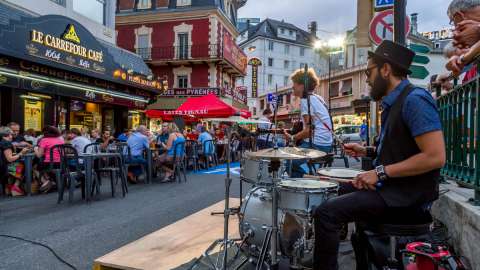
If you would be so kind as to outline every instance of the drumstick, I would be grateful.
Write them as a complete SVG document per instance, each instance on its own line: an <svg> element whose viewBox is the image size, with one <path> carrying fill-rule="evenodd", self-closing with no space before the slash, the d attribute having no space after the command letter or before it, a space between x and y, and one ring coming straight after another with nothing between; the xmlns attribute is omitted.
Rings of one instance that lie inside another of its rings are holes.
<svg viewBox="0 0 480 270"><path fill-rule="evenodd" d="M322 176L308 175L304 175L304 177L308 178L312 178L320 180L332 181L340 183L350 183L354 180L350 179L338 178L334 177Z"/></svg>

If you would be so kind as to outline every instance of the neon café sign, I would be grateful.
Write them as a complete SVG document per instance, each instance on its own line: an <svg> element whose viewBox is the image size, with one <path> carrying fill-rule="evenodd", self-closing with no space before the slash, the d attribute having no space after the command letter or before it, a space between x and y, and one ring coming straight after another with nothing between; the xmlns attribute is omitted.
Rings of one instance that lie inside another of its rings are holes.
<svg viewBox="0 0 480 270"><path fill-rule="evenodd" d="M62 37L56 37L34 29L31 32L31 41L37 43L41 44L48 47L62 51L94 61L101 63L103 62L103 52L90 49L80 45L80 39L76 33L74 26L73 24L68 25L66 30Z"/></svg>
<svg viewBox="0 0 480 270"><path fill-rule="evenodd" d="M61 38L33 29L31 32L31 41L55 49L69 53L83 58L101 63L103 63L103 52L87 48L79 44L82 42L76 32L73 24L69 24ZM144 86L158 89L162 89L162 83L159 81L151 80L147 79L140 75L130 74L128 72L118 69L113 72L113 77Z"/></svg>

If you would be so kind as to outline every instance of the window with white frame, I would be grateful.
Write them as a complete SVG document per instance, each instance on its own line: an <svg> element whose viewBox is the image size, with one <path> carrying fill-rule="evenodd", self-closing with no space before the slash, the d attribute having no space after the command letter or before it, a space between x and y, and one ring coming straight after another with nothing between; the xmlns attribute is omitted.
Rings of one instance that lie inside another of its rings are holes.
<svg viewBox="0 0 480 270"><path fill-rule="evenodd" d="M284 60L284 69L288 69L290 64L290 61L288 60Z"/></svg>
<svg viewBox="0 0 480 270"><path fill-rule="evenodd" d="M300 56L304 56L305 54L305 48L301 47L300 50Z"/></svg>
<svg viewBox="0 0 480 270"><path fill-rule="evenodd" d="M150 9L151 7L151 0L138 0L137 5L137 9Z"/></svg>
<svg viewBox="0 0 480 270"><path fill-rule="evenodd" d="M191 6L191 0L177 0L177 7L180 7Z"/></svg>
<svg viewBox="0 0 480 270"><path fill-rule="evenodd" d="M178 83L178 87L181 88L188 88L188 76L186 75L181 75L177 76Z"/></svg>
<svg viewBox="0 0 480 270"><path fill-rule="evenodd" d="M272 85L273 83L273 75L272 74L268 74L268 80L267 78L268 84L268 85Z"/></svg>
<svg viewBox="0 0 480 270"><path fill-rule="evenodd" d="M268 49L269 51L273 51L274 49L274 42L273 41L269 41L268 45Z"/></svg>
<svg viewBox="0 0 480 270"><path fill-rule="evenodd" d="M285 54L289 54L290 50L290 46L291 45L285 44L284 51Z"/></svg>
<svg viewBox="0 0 480 270"><path fill-rule="evenodd" d="M135 41L135 47L137 54L141 56L144 59L151 59L151 37L153 29L142 25L140 28L135 29L136 40Z"/></svg>
<svg viewBox="0 0 480 270"><path fill-rule="evenodd" d="M181 59L186 59L188 58L189 46L188 41L189 41L188 37L188 33L179 33L178 35L179 47L177 53L178 51L178 58Z"/></svg>
<svg viewBox="0 0 480 270"><path fill-rule="evenodd" d="M289 82L289 77L288 76L284 76L284 86L287 86Z"/></svg>
<svg viewBox="0 0 480 270"><path fill-rule="evenodd" d="M281 28L280 30L281 34L284 34L285 33L285 29Z"/></svg>
<svg viewBox="0 0 480 270"><path fill-rule="evenodd" d="M289 30L289 35L292 36L293 35L293 31L291 30Z"/></svg>

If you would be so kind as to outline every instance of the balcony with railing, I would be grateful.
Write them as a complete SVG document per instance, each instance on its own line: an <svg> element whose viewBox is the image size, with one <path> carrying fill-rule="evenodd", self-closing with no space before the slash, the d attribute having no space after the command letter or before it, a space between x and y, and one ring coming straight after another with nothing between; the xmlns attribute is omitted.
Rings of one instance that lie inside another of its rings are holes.
<svg viewBox="0 0 480 270"><path fill-rule="evenodd" d="M479 76L469 82L457 86L452 90L438 99L438 106L443 129L446 147L446 164L442 170L442 175L452 178L462 185L470 187L475 190L475 200L480 203L480 149L476 142L480 140L480 109L480 99L478 98L480 93Z"/></svg>
<svg viewBox="0 0 480 270"><path fill-rule="evenodd" d="M206 45L200 45L178 46L153 47L151 48L137 48L136 53L141 56L145 60L154 62L157 61L171 61L194 60L218 59L221 55L217 44L208 44Z"/></svg>
<svg viewBox="0 0 480 270"><path fill-rule="evenodd" d="M186 62L205 61L222 61L236 71L244 75L245 75L246 71L247 57L239 47L235 44L228 46L221 46L217 44L206 44L204 45L172 46L145 48L137 48L134 52L141 56L144 60L153 64L158 63Z"/></svg>

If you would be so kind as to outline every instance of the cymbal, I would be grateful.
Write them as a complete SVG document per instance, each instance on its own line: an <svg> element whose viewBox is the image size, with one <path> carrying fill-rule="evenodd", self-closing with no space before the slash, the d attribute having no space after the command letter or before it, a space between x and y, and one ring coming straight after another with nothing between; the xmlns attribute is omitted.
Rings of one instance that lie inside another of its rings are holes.
<svg viewBox="0 0 480 270"><path fill-rule="evenodd" d="M261 150L254 152L247 152L246 155L251 158L268 159L272 160L277 159L295 160L296 159L313 159L322 157L326 155L324 152L312 149L305 148L291 147L283 147L278 149L270 148Z"/></svg>

